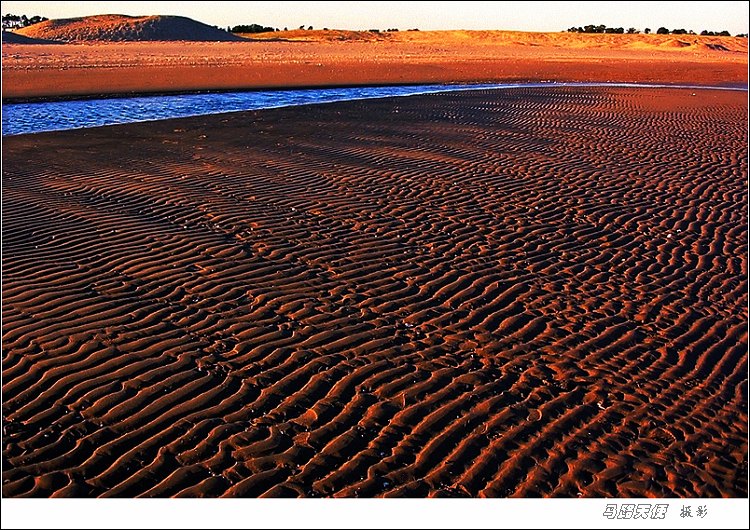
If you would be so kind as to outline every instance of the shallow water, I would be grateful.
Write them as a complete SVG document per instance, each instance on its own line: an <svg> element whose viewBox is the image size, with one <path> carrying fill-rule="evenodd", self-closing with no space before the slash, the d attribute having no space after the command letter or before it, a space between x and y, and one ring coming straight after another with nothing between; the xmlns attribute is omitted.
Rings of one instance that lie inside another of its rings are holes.
<svg viewBox="0 0 750 530"><path fill-rule="evenodd" d="M465 89L463 85L429 85L425 86L398 86L281 90L169 95L147 96L7 104L3 105L2 120L2 135L10 135L90 127L228 112L357 99L397 96ZM493 88L499 85L474 85L470 88Z"/></svg>
<svg viewBox="0 0 750 530"><path fill-rule="evenodd" d="M440 85L418 85L256 91L146 96L2 104L2 136L91 127L221 113L317 103L422 94L463 90L550 86L591 86L612 85L599 83L582 84L541 83L510 84ZM619 86L646 86L642 85L613 85Z"/></svg>

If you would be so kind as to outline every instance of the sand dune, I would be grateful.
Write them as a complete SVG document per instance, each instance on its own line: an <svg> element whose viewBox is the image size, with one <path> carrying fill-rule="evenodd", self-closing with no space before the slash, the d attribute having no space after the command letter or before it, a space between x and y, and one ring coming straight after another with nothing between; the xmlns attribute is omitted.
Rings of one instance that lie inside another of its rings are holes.
<svg viewBox="0 0 750 530"><path fill-rule="evenodd" d="M3 496L487 496L747 497L747 93L722 91L559 88L464 93L342 103L6 138L3 143Z"/></svg>
<svg viewBox="0 0 750 530"><path fill-rule="evenodd" d="M363 41L367 42L382 41L394 42L396 33L364 31L338 30L290 30L284 31L261 33L235 33L248 41L278 41L301 42L317 42L321 43L340 42L356 42Z"/></svg>
<svg viewBox="0 0 750 530"><path fill-rule="evenodd" d="M721 46L726 52L748 53L747 38L687 35L625 34L585 34L562 32L530 32L495 30L462 30L375 32L367 31L326 30L292 30L255 34L239 34L243 37L252 40L280 40L313 42L374 41L398 43L413 43L453 45L457 44L470 45L493 45L596 49L600 48L617 49L634 47L657 50L670 47L684 48L689 47Z"/></svg>
<svg viewBox="0 0 750 530"><path fill-rule="evenodd" d="M99 15L86 17L45 21L18 30L18 34L37 39L44 39L67 42L165 41L241 41L240 37L219 29L185 17L175 16L145 16L137 17L122 15Z"/></svg>

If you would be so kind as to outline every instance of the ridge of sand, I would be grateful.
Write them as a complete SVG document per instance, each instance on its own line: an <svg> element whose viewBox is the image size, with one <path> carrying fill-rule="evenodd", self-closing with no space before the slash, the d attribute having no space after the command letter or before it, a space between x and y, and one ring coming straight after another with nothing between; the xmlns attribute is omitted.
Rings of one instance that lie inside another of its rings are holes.
<svg viewBox="0 0 750 530"><path fill-rule="evenodd" d="M381 41L398 41L395 37L396 33L347 30L290 30L284 31L261 33L235 33L248 41L275 41L298 42L358 42L362 41L366 42Z"/></svg>
<svg viewBox="0 0 750 530"><path fill-rule="evenodd" d="M563 32L532 32L497 30L460 30L376 32L328 29L329 30L296 30L238 35L249 40L260 41L332 42L351 41L444 44L484 44L518 46L544 46L564 48L581 48L594 49L598 48L619 49L634 48L660 50L667 48L683 49L692 47L699 48L705 47L740 53L748 53L748 38L689 35L623 34L583 34Z"/></svg>
<svg viewBox="0 0 750 530"><path fill-rule="evenodd" d="M18 30L19 34L32 38L71 42L163 41L201 41L228 42L244 40L238 36L186 17L161 15L147 16L105 15L92 16L64 19L49 20Z"/></svg>
<svg viewBox="0 0 750 530"><path fill-rule="evenodd" d="M5 138L3 142L3 497L261 497L747 497L747 175L747 95L736 91L565 87L466 92L269 110Z"/></svg>

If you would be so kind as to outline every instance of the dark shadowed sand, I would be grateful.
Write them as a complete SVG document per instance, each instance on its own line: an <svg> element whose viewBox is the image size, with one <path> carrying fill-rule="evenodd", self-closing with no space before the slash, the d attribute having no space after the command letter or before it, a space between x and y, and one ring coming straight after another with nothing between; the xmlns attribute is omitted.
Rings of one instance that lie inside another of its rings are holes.
<svg viewBox="0 0 750 530"><path fill-rule="evenodd" d="M747 496L747 93L714 90L558 88L475 92L332 104L5 138L3 148L3 495L8 496L422 496L553 497Z"/></svg>

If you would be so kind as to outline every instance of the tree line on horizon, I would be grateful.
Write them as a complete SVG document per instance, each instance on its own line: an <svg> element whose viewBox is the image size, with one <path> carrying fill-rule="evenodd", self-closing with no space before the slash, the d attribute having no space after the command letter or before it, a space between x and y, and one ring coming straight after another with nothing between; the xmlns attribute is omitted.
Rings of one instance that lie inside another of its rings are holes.
<svg viewBox="0 0 750 530"><path fill-rule="evenodd" d="M614 28L603 25L587 25L585 26L571 27L566 31L573 33L625 34L638 34L641 32L636 28L632 27L626 30L621 27ZM692 30L687 30L683 28L670 30L665 27L660 27L656 30L656 34L693 35L698 35ZM724 30L719 32L704 30L699 34L702 36L731 36L730 32ZM649 34L652 32L651 28L645 28L643 31L644 34ZM746 37L749 35L745 34L738 34L737 37Z"/></svg>
<svg viewBox="0 0 750 530"><path fill-rule="evenodd" d="M28 18L26 15L15 15L10 13L2 16L2 30L11 29L20 29L43 21L50 20L46 17L36 15Z"/></svg>
<svg viewBox="0 0 750 530"><path fill-rule="evenodd" d="M279 29L268 26L262 26L262 25L253 23L253 24L238 25L231 27L227 27L227 31L233 33L259 33L272 32L279 31Z"/></svg>
<svg viewBox="0 0 750 530"><path fill-rule="evenodd" d="M249 34L256 33L278 32L282 30L268 26L264 26L259 24L243 24L245 25L229 26L225 29L231 33L245 33ZM314 26L308 26L302 25L297 29L302 30L307 30L309 31L314 30ZM383 32L399 32L399 28L388 28ZM366 31L373 33L381 33L381 29L370 29ZM410 32L419 31L418 27L406 30ZM282 31L288 31L288 27L284 27ZM327 31L330 29L326 27L322 30Z"/></svg>

